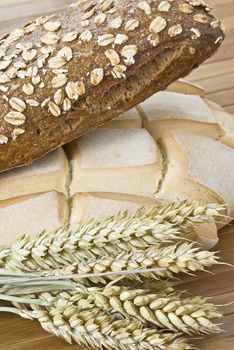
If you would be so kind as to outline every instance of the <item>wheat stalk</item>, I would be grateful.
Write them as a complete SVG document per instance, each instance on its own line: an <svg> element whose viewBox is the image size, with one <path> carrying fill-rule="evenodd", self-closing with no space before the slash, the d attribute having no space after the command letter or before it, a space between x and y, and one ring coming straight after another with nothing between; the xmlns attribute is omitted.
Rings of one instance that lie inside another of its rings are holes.
<svg viewBox="0 0 234 350"><path fill-rule="evenodd" d="M41 306L36 305L32 305L31 309L23 308L19 311L20 315L27 318L33 318L38 320L46 331L62 338L71 343L73 341L78 344L95 348L102 349L141 350L188 350L192 348L183 337L168 332L165 333L156 329L142 326L142 324L136 321L125 320L116 318L115 316L107 315L96 307L86 310L77 312L77 308L72 306L65 309L56 307L46 309Z"/></svg>
<svg viewBox="0 0 234 350"><path fill-rule="evenodd" d="M41 268L47 268L48 265L56 269L60 268L63 265L83 259L96 259L101 256L106 256L116 254L123 251L131 251L146 248L163 242L174 241L181 237L183 232L187 231L197 223L210 221L219 215L223 207L215 204L211 205L201 206L195 201L185 201L183 202L170 204L161 208L154 208L148 212L143 208L139 209L136 213L132 215L126 212L110 218L102 222L97 222L93 220L87 224L80 224L72 230L64 228L51 233L44 232L31 241L26 235L13 245L11 250L8 254L6 265L9 269L17 269L17 264L23 261L26 266L31 259L36 259L40 260Z"/></svg>

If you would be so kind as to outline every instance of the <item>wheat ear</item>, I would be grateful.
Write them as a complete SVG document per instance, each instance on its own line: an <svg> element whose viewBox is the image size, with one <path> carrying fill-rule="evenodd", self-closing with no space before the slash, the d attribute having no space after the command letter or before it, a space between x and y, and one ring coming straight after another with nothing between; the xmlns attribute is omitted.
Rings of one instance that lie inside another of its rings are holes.
<svg viewBox="0 0 234 350"><path fill-rule="evenodd" d="M115 280L116 276L111 272L117 272L119 273L130 270L134 270L138 273L126 275L125 278L129 280L140 280L140 277L151 278L173 278L173 274L184 273L192 273L196 271L201 271L218 263L218 259L215 253L206 251L201 251L191 243L185 242L154 249L150 249L143 251L139 251L127 254L122 254L111 257L104 257L103 259L86 261L75 263L65 267L60 270L50 270L50 265L47 265L48 262L41 259L29 259L25 265L24 261L16 262L18 268L24 271L42 271L41 265L47 267L48 271L44 270L44 273L48 274L49 276L54 275L58 276L72 273L75 274L89 274L106 273L107 275L103 277L87 277L86 279L82 279L81 283L85 283L89 281L96 284L101 283L105 284L109 281ZM161 269L151 272L143 272L144 268L151 269Z"/></svg>
<svg viewBox="0 0 234 350"><path fill-rule="evenodd" d="M41 267L44 268L49 265L58 268L71 262L71 260L76 261L83 259L95 259L101 256L106 256L116 254L121 251L132 251L137 249L141 249L164 242L173 241L181 237L182 233L198 223L212 221L224 207L213 204L213 205L200 206L198 202L192 201L183 201L185 202L174 203L161 208L155 208L148 212L143 208L139 209L136 213L132 215L127 212L108 219L103 222L99 223L93 220L85 225L79 224L72 231L64 228L51 233L44 232L32 240L25 236L14 244L8 255L6 267L10 269L17 269L17 263L23 261L27 265L27 260L36 259L40 260ZM43 260L47 262L43 264Z"/></svg>
<svg viewBox="0 0 234 350"><path fill-rule="evenodd" d="M200 223L206 222L213 221L219 217L226 216L220 213L225 212L225 206L215 204L201 205L200 201L192 200L183 200L185 201L176 202L169 204L165 206L154 208L148 214L148 216L160 221L161 222L167 222L174 225L179 226L181 230L185 232L193 226Z"/></svg>
<svg viewBox="0 0 234 350"><path fill-rule="evenodd" d="M108 286L103 289L94 287L72 292L46 293L37 294L35 297L39 304L47 303L50 308L51 303L56 308L62 308L66 309L73 306L79 311L92 309L95 306L108 314L118 314L127 319L135 319L145 324L151 323L160 328L164 328L174 332L182 332L188 334L208 334L220 332L219 326L211 322L211 320L222 316L217 310L214 304L208 302L208 298L199 296L183 298L180 292L176 292L170 288L156 293L151 293L144 289L130 289L126 287L115 286L111 287Z"/></svg>
<svg viewBox="0 0 234 350"><path fill-rule="evenodd" d="M66 308L47 308L47 310L40 306L36 305L31 305L32 311L26 308L20 310L21 316L28 318L33 318L38 320L45 331L51 333L64 339L70 343L74 342L81 345L99 349L107 348L105 349L138 350L188 350L192 348L183 337L168 332L161 332L156 329L144 327L141 323L134 321L118 319L115 316L107 315L95 307L91 309L77 312L77 308L73 306Z"/></svg>
<svg viewBox="0 0 234 350"><path fill-rule="evenodd" d="M150 322L161 328L165 328L175 332L180 331L187 334L198 333L203 334L220 332L219 326L212 323L211 319L221 317L216 308L213 304L207 302L209 299L199 296L187 298L182 298L180 293L176 292L170 293L160 293L154 294L141 289L135 290L128 289L121 287L114 287L110 288L106 287L102 292L91 288L91 295L87 300L94 300L94 304L102 310L106 310L106 312L116 312L127 318L133 317L144 323Z"/></svg>

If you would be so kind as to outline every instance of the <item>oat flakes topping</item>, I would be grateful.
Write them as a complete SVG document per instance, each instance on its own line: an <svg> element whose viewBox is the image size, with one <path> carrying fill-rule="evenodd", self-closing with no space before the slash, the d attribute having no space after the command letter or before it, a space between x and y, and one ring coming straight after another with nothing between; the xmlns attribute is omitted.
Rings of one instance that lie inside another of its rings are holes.
<svg viewBox="0 0 234 350"><path fill-rule="evenodd" d="M58 57L64 58L65 60L65 61L69 62L73 57L73 53L71 48L67 46L64 47L60 50L58 52Z"/></svg>
<svg viewBox="0 0 234 350"><path fill-rule="evenodd" d="M57 105L61 105L63 103L64 99L64 91L61 89L59 89L55 92L54 97L54 101Z"/></svg>
<svg viewBox="0 0 234 350"><path fill-rule="evenodd" d="M41 41L45 44L50 45L54 45L59 41L59 37L56 33L52 32L47 32L46 34L41 37Z"/></svg>
<svg viewBox="0 0 234 350"><path fill-rule="evenodd" d="M90 30L86 30L80 35L79 39L82 41L87 42L91 41L91 40L93 36L92 32Z"/></svg>
<svg viewBox="0 0 234 350"><path fill-rule="evenodd" d="M26 101L29 106L34 107L38 107L39 106L39 102L33 99L27 99Z"/></svg>
<svg viewBox="0 0 234 350"><path fill-rule="evenodd" d="M41 81L41 79L39 75L38 75L34 77L32 77L32 81L33 85L38 85Z"/></svg>
<svg viewBox="0 0 234 350"><path fill-rule="evenodd" d="M181 24L178 24L174 26L170 28L169 27L168 33L170 37L174 37L182 33L183 29Z"/></svg>
<svg viewBox="0 0 234 350"><path fill-rule="evenodd" d="M52 101L49 101L48 103L48 107L51 114L57 117L61 115L61 111L59 107Z"/></svg>
<svg viewBox="0 0 234 350"><path fill-rule="evenodd" d="M12 111L8 113L4 118L6 122L12 125L19 126L24 124L26 120L26 116L20 112Z"/></svg>
<svg viewBox="0 0 234 350"><path fill-rule="evenodd" d="M115 18L109 23L109 27L113 29L116 29L120 28L123 22L122 18L120 16Z"/></svg>
<svg viewBox="0 0 234 350"><path fill-rule="evenodd" d="M77 91L79 96L83 96L85 94L86 90L84 83L81 81L77 82L76 81L76 85Z"/></svg>
<svg viewBox="0 0 234 350"><path fill-rule="evenodd" d="M52 69L57 69L63 67L66 63L65 59L62 57L57 56L50 58L48 61L49 67Z"/></svg>
<svg viewBox="0 0 234 350"><path fill-rule="evenodd" d="M215 44L217 44L223 41L224 38L222 36L218 37L215 41Z"/></svg>
<svg viewBox="0 0 234 350"><path fill-rule="evenodd" d="M91 9L91 10L83 14L81 18L83 22L84 21L90 19L94 14L94 9Z"/></svg>
<svg viewBox="0 0 234 350"><path fill-rule="evenodd" d="M71 32L70 32L66 34L65 34L62 40L64 42L71 42L77 39L78 35L79 34L75 31Z"/></svg>
<svg viewBox="0 0 234 350"><path fill-rule="evenodd" d="M115 66L119 64L120 62L120 58L117 52L113 49L108 49L110 50L105 51L105 55L110 61L112 66Z"/></svg>
<svg viewBox="0 0 234 350"><path fill-rule="evenodd" d="M125 30L128 31L133 31L137 28L138 28L140 24L138 20L134 19L130 19L132 20L127 21L125 25Z"/></svg>
<svg viewBox="0 0 234 350"><path fill-rule="evenodd" d="M114 42L115 38L116 37L112 34L105 34L98 37L98 45L101 46L107 46L112 43Z"/></svg>
<svg viewBox="0 0 234 350"><path fill-rule="evenodd" d="M128 36L124 34L117 34L114 42L115 45L120 45L128 41Z"/></svg>
<svg viewBox="0 0 234 350"><path fill-rule="evenodd" d="M47 31L52 32L56 31L61 27L61 23L58 21L52 22L48 21L50 22L46 22L44 25L44 27Z"/></svg>
<svg viewBox="0 0 234 350"><path fill-rule="evenodd" d="M103 24L106 20L107 17L105 13L101 13L97 15L94 20L95 24L99 25Z"/></svg>
<svg viewBox="0 0 234 350"><path fill-rule="evenodd" d="M7 139L9 138L5 136L1 134L0 134L0 145L7 144L9 139Z"/></svg>
<svg viewBox="0 0 234 350"><path fill-rule="evenodd" d="M31 50L26 50L22 52L22 58L27 62L29 62L35 59L37 55L37 50L33 49L29 49Z"/></svg>
<svg viewBox="0 0 234 350"><path fill-rule="evenodd" d="M134 57L137 53L138 50L136 45L125 45L121 51L121 54L124 59L125 64L127 65L131 65L135 63L135 61Z"/></svg>
<svg viewBox="0 0 234 350"><path fill-rule="evenodd" d="M169 11L171 7L171 3L168 1L161 1L159 5L158 6L158 10L161 12L167 12Z"/></svg>
<svg viewBox="0 0 234 350"><path fill-rule="evenodd" d="M8 75L6 74L0 74L0 84L4 84L10 82L11 81Z"/></svg>
<svg viewBox="0 0 234 350"><path fill-rule="evenodd" d="M147 39L149 42L153 47L157 47L158 46L160 42L160 38L158 34L154 33L156 34L150 34Z"/></svg>
<svg viewBox="0 0 234 350"><path fill-rule="evenodd" d="M201 31L200 33L199 29L195 28L191 28L190 30L192 33L191 39L192 38L194 40L195 40L201 36Z"/></svg>
<svg viewBox="0 0 234 350"><path fill-rule="evenodd" d="M68 97L70 97L68 98L75 101L78 100L79 96L77 86L78 85L74 82L68 82L65 89Z"/></svg>
<svg viewBox="0 0 234 350"><path fill-rule="evenodd" d="M26 108L26 105L24 101L16 97L12 97L9 101L10 104L12 108L16 111L20 112L24 112Z"/></svg>
<svg viewBox="0 0 234 350"><path fill-rule="evenodd" d="M38 75L38 67L36 66L32 66L28 68L27 71L27 76L29 77L33 77L34 75L34 77Z"/></svg>
<svg viewBox="0 0 234 350"><path fill-rule="evenodd" d="M0 71L2 71L9 67L12 62L12 60L3 60L5 61L0 61Z"/></svg>
<svg viewBox="0 0 234 350"><path fill-rule="evenodd" d="M126 76L125 71L126 73L127 67L123 65L118 65L116 66L115 66L111 72L112 76L116 79L118 79L125 78Z"/></svg>
<svg viewBox="0 0 234 350"><path fill-rule="evenodd" d="M206 5L204 1L202 0L186 0L187 2L193 6L196 6L194 7L199 6L206 7Z"/></svg>
<svg viewBox="0 0 234 350"><path fill-rule="evenodd" d="M89 24L90 23L88 19L86 20L81 21L81 26L83 27L87 27Z"/></svg>
<svg viewBox="0 0 234 350"><path fill-rule="evenodd" d="M151 13L151 8L148 2L146 1L141 1L140 3L139 1L138 8L142 10L147 14L145 15L150 15Z"/></svg>
<svg viewBox="0 0 234 350"><path fill-rule="evenodd" d="M105 11L103 12L110 10L113 6L113 1L111 0L105 0L100 7L101 11Z"/></svg>
<svg viewBox="0 0 234 350"><path fill-rule="evenodd" d="M21 128L17 128L13 129L13 130L11 134L13 140L16 140L18 136L19 136L25 133L25 130Z"/></svg>
<svg viewBox="0 0 234 350"><path fill-rule="evenodd" d="M98 68L94 69L91 73L90 78L91 84L95 86L99 85L102 80L103 80L104 76L104 72L103 68Z"/></svg>
<svg viewBox="0 0 234 350"><path fill-rule="evenodd" d="M29 83L25 83L23 86L23 92L27 95L29 96L33 94L34 92L34 87L33 85Z"/></svg>
<svg viewBox="0 0 234 350"><path fill-rule="evenodd" d="M193 17L195 22L202 23L202 24L206 24L208 21L208 17L204 14L195 14Z"/></svg>
<svg viewBox="0 0 234 350"><path fill-rule="evenodd" d="M58 75L53 78L51 83L53 88L59 88L65 85L66 84L68 79L66 75L64 74L60 74Z"/></svg>
<svg viewBox="0 0 234 350"><path fill-rule="evenodd" d="M194 10L194 9L190 4L186 3L181 3L183 4L179 4L179 10L183 13L188 14L192 14Z"/></svg>
<svg viewBox="0 0 234 350"><path fill-rule="evenodd" d="M159 16L157 16L151 23L149 29L150 32L155 33L159 33L166 28L167 24L167 22L163 17Z"/></svg>
<svg viewBox="0 0 234 350"><path fill-rule="evenodd" d="M69 111L72 107L72 104L69 98L65 98L63 104L63 111L65 112Z"/></svg>

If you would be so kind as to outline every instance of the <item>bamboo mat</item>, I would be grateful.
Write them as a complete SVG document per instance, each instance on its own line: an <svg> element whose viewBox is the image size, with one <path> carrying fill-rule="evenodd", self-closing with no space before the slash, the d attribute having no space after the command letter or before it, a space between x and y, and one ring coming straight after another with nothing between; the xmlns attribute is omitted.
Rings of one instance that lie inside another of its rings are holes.
<svg viewBox="0 0 234 350"><path fill-rule="evenodd" d="M229 112L234 113L234 0L210 0L209 2L214 8L217 15L222 18L227 29L227 37L222 47L218 53L190 75L188 79L204 87L207 92L208 98L213 100L221 105ZM0 350L58 350L79 349L76 345L72 347L61 340L54 337L44 332L36 322L21 319L16 316L2 314L0 317ZM73 1L65 0L0 0L0 33L6 32L22 24L27 20L46 13L54 12L63 8ZM230 266L221 265L213 269L214 275L206 273L201 273L195 278L189 278L184 284L184 288L189 290L193 294L199 293L209 296L213 296L214 302L220 305L228 304L234 300L234 269ZM216 336L207 337L205 340L197 339L195 344L202 350L234 350L234 304L221 307L224 314L224 327L225 332ZM216 249L220 252L221 260L234 265L234 226L230 226L223 231L220 235L220 241Z"/></svg>

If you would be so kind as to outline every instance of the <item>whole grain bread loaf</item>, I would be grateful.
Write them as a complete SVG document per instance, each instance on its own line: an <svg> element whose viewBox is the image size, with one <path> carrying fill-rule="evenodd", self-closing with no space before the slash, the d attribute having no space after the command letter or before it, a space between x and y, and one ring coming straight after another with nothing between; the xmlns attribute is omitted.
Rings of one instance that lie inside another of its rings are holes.
<svg viewBox="0 0 234 350"><path fill-rule="evenodd" d="M147 98L154 93L167 87L171 82L188 73L216 51L224 37L222 25L211 13L211 9L200 0L141 1L137 0L80 0L63 12L47 17L39 18L12 32L1 37L0 45L0 171L22 165L28 165L35 159L55 148L62 145L117 116Z"/></svg>

